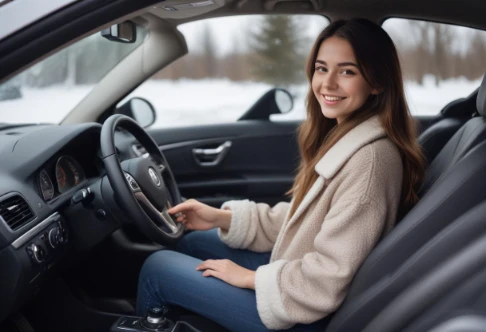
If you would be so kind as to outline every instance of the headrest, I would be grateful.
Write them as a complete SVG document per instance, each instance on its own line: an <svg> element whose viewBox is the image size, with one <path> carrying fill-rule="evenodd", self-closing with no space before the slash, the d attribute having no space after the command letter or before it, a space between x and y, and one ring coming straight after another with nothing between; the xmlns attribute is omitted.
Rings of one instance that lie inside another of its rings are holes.
<svg viewBox="0 0 486 332"><path fill-rule="evenodd" d="M485 74L481 83L478 93L476 104L477 110L479 114L483 117L486 117L486 76Z"/></svg>

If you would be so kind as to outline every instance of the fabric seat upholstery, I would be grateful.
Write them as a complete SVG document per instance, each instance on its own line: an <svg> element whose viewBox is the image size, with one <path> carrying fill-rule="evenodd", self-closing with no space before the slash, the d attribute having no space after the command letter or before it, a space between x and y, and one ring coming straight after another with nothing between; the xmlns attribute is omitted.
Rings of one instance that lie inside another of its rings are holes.
<svg viewBox="0 0 486 332"><path fill-rule="evenodd" d="M366 328L366 332L377 331L401 331L408 325L410 331L427 331L432 327L438 312L451 312L453 308L460 308L460 298L465 303L474 301L478 299L478 293L471 297L470 291L464 290L462 294L458 294L454 291L458 286L477 272L485 272L485 264L478 264L478 258L481 262L486 263L486 202L483 202L457 219L412 256L389 281L389 285L393 285L399 294L385 309L380 312ZM455 293L454 301L449 301L446 306L437 306L435 315L422 314L437 303L438 298L446 298L448 293ZM413 319L422 316L422 326L412 325ZM423 326L426 320L431 325L427 328ZM467 269L471 274L466 273Z"/></svg>

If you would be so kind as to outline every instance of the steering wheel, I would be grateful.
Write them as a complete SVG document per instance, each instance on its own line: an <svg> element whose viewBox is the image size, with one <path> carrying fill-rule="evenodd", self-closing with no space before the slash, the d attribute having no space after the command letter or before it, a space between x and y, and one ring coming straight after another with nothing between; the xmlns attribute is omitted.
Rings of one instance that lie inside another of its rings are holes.
<svg viewBox="0 0 486 332"><path fill-rule="evenodd" d="M112 115L103 123L100 142L103 161L108 178L121 207L142 233L154 242L164 245L176 242L183 234L184 229L183 225L174 221L167 211L173 205L181 203L181 197L172 172L164 156L150 135L132 119L123 115ZM147 151L148 156L139 157L120 162L114 141L116 128L123 128L134 136Z"/></svg>

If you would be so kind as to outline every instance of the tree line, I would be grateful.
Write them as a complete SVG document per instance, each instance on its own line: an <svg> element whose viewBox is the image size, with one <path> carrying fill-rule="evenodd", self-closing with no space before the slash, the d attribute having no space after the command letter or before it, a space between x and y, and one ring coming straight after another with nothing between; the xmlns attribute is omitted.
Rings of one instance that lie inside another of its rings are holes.
<svg viewBox="0 0 486 332"><path fill-rule="evenodd" d="M155 79L180 79L225 78L235 81L257 80L276 85L284 85L300 83L305 80L304 69L306 58L310 50L312 41L305 37L300 30L301 21L288 16L266 16L261 22L258 32L250 34L247 50L234 52L217 57L211 44L208 30L206 29L201 53L189 54L177 60L170 66L155 75ZM409 21L407 27L402 27L399 33L391 33L393 39L398 51L403 73L405 79L422 84L426 75L433 75L437 83L442 80L464 76L471 81L483 76L486 69L486 34L481 31L472 31L468 34L459 35L452 26L427 22ZM456 38L466 39L465 46L454 49L452 45ZM411 45L405 41L411 38L420 41Z"/></svg>
<svg viewBox="0 0 486 332"><path fill-rule="evenodd" d="M435 78L436 84L443 79L456 78L463 76L470 80L474 80L482 77L486 70L486 35L484 31L475 30L459 33L459 31L452 26L427 22L409 21L409 34L402 35L396 34L394 39L398 48L404 79L409 80L422 84L424 79L425 75L431 75ZM416 40L420 40L420 43L416 43L410 46L403 41L407 38L412 38ZM454 43L461 42L459 46L453 47Z"/></svg>

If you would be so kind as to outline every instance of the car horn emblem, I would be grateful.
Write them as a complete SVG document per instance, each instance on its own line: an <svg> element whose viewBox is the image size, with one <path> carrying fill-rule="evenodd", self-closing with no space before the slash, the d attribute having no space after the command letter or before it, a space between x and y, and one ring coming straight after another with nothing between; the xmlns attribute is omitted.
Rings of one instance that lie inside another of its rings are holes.
<svg viewBox="0 0 486 332"><path fill-rule="evenodd" d="M154 169L153 168L149 168L149 174L151 178L155 185L159 187L161 184L161 182Z"/></svg>

